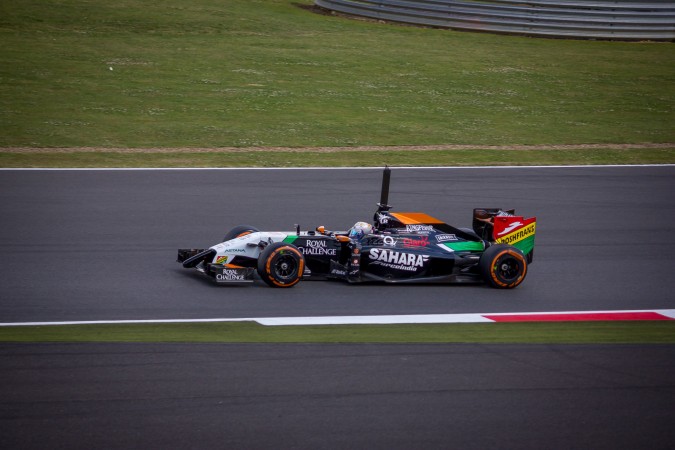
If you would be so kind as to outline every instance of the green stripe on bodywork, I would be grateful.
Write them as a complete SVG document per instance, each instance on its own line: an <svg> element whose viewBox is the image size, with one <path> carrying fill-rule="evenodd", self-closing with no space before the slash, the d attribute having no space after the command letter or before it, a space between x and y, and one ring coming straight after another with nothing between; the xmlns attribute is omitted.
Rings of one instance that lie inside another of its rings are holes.
<svg viewBox="0 0 675 450"><path fill-rule="evenodd" d="M456 252L469 251L484 251L484 246L482 242L463 241L461 242L449 242L442 244Z"/></svg>
<svg viewBox="0 0 675 450"><path fill-rule="evenodd" d="M299 236L293 235L289 235L281 242L288 244L293 244L298 237Z"/></svg>
<svg viewBox="0 0 675 450"><path fill-rule="evenodd" d="M532 251L534 247L535 237L534 235L517 242L512 244L512 245L520 250L526 255Z"/></svg>

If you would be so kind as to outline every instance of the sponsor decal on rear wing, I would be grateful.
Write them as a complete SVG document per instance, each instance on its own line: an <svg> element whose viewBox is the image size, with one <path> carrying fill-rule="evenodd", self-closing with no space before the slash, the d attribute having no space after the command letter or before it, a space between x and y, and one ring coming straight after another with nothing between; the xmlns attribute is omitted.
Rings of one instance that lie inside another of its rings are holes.
<svg viewBox="0 0 675 450"><path fill-rule="evenodd" d="M532 251L534 247L536 228L536 217L526 219L521 216L494 216L493 237L495 242L507 244L511 245L519 249L526 255Z"/></svg>

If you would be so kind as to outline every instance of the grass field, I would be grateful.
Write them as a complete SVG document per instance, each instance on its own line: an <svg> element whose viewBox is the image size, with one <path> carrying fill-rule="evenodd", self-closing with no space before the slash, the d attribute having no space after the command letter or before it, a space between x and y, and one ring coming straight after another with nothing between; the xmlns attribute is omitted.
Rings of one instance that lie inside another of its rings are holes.
<svg viewBox="0 0 675 450"><path fill-rule="evenodd" d="M123 167L334 167L428 166L562 165L624 164L675 164L675 146L671 148L631 149L609 149L505 150L483 149L414 151L410 150L361 150L332 152L294 151L277 151L273 152L257 151L189 153L185 152L165 152L147 153L125 152L76 152L0 153L0 167L11 168L46 167L52 168Z"/></svg>
<svg viewBox="0 0 675 450"><path fill-rule="evenodd" d="M398 325L305 326L266 327L252 322L183 324L122 324L14 327L0 327L0 342L162 342L283 343L516 343L565 344L601 343L614 344L648 343L653 344L675 344L675 321L659 322L597 322L474 324Z"/></svg>
<svg viewBox="0 0 675 450"><path fill-rule="evenodd" d="M24 0L0 3L0 147L175 147L326 146L459 144L481 145L675 142L675 46L670 43L631 43L537 39L439 30L376 23L318 14L307 9L311 0L119 0ZM2 155L8 165L21 158Z"/></svg>

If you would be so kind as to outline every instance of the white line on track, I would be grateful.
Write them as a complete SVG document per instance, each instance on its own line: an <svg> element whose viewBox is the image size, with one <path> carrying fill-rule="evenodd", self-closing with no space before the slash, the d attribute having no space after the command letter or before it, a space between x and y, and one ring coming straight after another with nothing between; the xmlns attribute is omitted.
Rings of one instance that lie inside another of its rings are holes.
<svg viewBox="0 0 675 450"><path fill-rule="evenodd" d="M81 321L27 322L20 322L0 323L0 327L45 326L72 325L131 324L207 323L230 322L255 322L267 326L310 325L405 324L422 324L479 323L496 323L501 318L532 316L530 321L537 321L535 316L541 316L542 321L555 315L557 321L614 320L645 320L644 315L654 315L660 318L646 320L675 320L675 309L663 309L659 310L584 311L542 312L507 313L479 313L457 314L359 316L278 317L256 318L221 318L199 319L163 319L141 320L103 320ZM604 320L590 317L599 315L605 316ZM634 315L633 319L625 318Z"/></svg>

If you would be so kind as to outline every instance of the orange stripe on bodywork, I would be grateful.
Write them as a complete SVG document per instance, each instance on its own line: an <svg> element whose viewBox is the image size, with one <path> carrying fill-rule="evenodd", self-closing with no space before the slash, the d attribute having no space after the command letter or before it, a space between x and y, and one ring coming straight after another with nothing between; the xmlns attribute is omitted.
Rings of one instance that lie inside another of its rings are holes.
<svg viewBox="0 0 675 450"><path fill-rule="evenodd" d="M439 224L444 223L439 220L424 213L410 212L398 212L396 213L391 213L391 215L404 224Z"/></svg>
<svg viewBox="0 0 675 450"><path fill-rule="evenodd" d="M245 267L232 264L225 264L223 267L231 269L242 269Z"/></svg>

